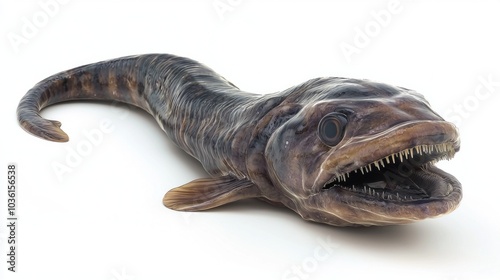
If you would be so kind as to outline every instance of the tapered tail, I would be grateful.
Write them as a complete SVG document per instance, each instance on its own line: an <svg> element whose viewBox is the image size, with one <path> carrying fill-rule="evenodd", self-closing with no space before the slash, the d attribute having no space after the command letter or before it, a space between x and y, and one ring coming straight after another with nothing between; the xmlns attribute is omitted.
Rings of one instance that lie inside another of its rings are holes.
<svg viewBox="0 0 500 280"><path fill-rule="evenodd" d="M196 143L185 144L187 138L192 138L195 142L202 137L197 135L203 131L196 128L203 122L216 122L215 118L220 115L224 115L223 111L234 106L227 106L227 104L235 104L248 103L255 98L239 89L209 68L193 60L168 54L149 54L143 55L124 57L82 66L56 74L43 80L30 89L20 102L17 111L18 120L23 129L34 135L47 140L59 142L65 142L69 140L68 136L61 128L61 122L44 119L39 115L42 109L53 104L73 100L97 100L127 103L143 109L152 115L158 122L160 126L178 145L192 153L191 149ZM214 114L209 110L200 110L201 103L206 108L217 108L219 114ZM178 127L180 125L185 128L190 128L191 137L186 136L187 131L180 133Z"/></svg>
<svg viewBox="0 0 500 280"><path fill-rule="evenodd" d="M40 111L45 107L61 102L73 100L97 100L122 102L137 106L149 112L149 108L143 96L145 84L144 80L147 61L154 59L157 55L133 56L86 65L56 74L43 80L30 89L21 100L17 109L17 116L19 123L23 129L34 135L47 140L59 142L65 142L69 140L68 135L60 128L62 124L58 121L44 119L40 115Z"/></svg>

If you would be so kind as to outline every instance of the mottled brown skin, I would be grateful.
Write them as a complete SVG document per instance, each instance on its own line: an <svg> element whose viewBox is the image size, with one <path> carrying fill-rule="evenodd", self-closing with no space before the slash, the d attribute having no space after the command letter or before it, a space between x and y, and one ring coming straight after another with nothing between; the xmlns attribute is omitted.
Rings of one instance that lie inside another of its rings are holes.
<svg viewBox="0 0 500 280"><path fill-rule="evenodd" d="M422 95L407 89L364 80L337 78L322 78L314 79L279 93L260 95L243 92L210 69L190 59L164 54L151 54L120 58L83 66L56 74L40 82L23 97L17 111L20 125L29 132L44 139L61 142L68 141L68 137L60 128L60 122L43 119L38 112L46 106L69 100L98 100L128 103L143 109L151 114L172 141L185 151L199 160L211 177L196 180L169 191L162 202L171 209L187 211L205 210L238 200L256 197L290 208L307 220L341 226L399 224L441 215L454 210L458 205L462 196L460 183L452 176L436 168L432 163L443 158L451 158L460 147L457 129L434 112Z"/></svg>

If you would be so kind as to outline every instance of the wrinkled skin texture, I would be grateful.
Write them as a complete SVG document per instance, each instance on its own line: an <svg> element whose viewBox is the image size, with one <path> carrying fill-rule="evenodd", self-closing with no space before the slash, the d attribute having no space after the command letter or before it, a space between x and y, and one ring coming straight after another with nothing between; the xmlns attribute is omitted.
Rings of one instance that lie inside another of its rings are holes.
<svg viewBox="0 0 500 280"><path fill-rule="evenodd" d="M153 54L120 58L83 66L56 74L40 82L25 95L18 107L18 121L25 130L47 140L63 142L70 138L60 129L60 122L43 119L38 112L46 106L69 100L96 100L125 102L144 109L153 116L172 141L185 151L199 160L211 177L196 180L169 191L162 200L166 206L174 210L195 211L208 209L238 200L256 197L291 209L307 220L339 226L401 224L449 213L458 206L462 196L460 183L452 176L434 166L435 161L452 158L461 143L455 126L445 121L432 110L423 96L411 90L365 80L338 78L317 78L278 93L260 95L243 92L210 69L192 60L165 54Z"/></svg>

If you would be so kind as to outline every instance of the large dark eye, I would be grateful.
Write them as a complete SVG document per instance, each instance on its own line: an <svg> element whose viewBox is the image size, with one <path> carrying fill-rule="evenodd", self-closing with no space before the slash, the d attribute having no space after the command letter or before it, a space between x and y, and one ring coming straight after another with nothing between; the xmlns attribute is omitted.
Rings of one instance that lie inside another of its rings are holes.
<svg viewBox="0 0 500 280"><path fill-rule="evenodd" d="M323 143L329 146L334 146L338 144L343 138L345 125L347 124L347 118L344 114L338 113L330 113L323 117L320 122L318 128L318 134L320 138Z"/></svg>

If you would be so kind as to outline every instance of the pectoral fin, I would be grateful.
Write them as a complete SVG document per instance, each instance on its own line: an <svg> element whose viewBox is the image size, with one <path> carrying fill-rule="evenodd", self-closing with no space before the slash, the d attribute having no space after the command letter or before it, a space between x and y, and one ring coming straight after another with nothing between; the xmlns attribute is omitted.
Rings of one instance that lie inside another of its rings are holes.
<svg viewBox="0 0 500 280"><path fill-rule="evenodd" d="M260 192L256 185L245 179L241 180L228 176L222 177L197 179L179 187L173 189L166 193L163 199L163 204L170 209L182 211L197 211L209 209L235 201L248 198L259 197Z"/></svg>

